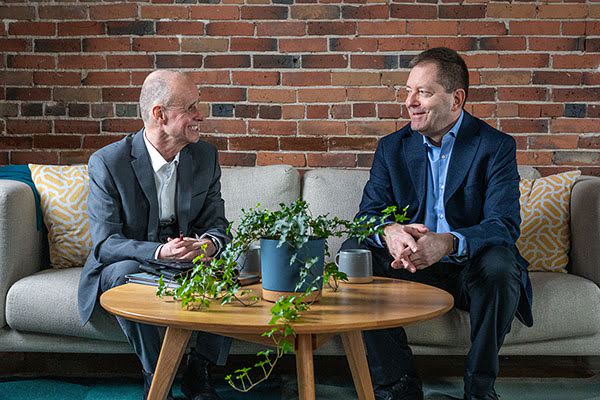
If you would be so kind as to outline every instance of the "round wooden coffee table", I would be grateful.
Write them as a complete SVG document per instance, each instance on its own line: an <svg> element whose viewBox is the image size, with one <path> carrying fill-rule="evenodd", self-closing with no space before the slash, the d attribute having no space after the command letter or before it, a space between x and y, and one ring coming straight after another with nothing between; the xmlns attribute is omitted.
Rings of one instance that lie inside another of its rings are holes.
<svg viewBox="0 0 600 400"><path fill-rule="evenodd" d="M337 292L326 289L320 301L311 307L294 326L297 333L295 346L299 396L301 400L315 399L313 351L335 335L340 334L348 360L359 399L374 399L374 395L363 342L362 331L402 326L436 317L450 310L453 305L453 297L443 290L418 283L376 277L371 284L342 284ZM193 331L205 331L248 341L273 345L272 339L260 337L261 333L269 329L271 303L262 301L251 307L236 305L212 305L209 311L187 311L182 309L179 303L158 298L155 294L156 288L137 284L128 284L111 289L104 293L100 300L102 306L111 313L132 320L166 327L166 333L149 395L150 400L165 399ZM260 284L247 287L260 295Z"/></svg>

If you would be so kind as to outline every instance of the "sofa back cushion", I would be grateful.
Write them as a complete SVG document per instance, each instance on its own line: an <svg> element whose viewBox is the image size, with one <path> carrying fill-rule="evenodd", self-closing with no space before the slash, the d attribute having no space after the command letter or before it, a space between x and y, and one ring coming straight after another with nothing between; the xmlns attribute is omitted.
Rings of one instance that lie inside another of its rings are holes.
<svg viewBox="0 0 600 400"><path fill-rule="evenodd" d="M87 198L89 194L88 174L86 165L61 166L57 165L43 165L29 164L33 181L40 196L43 217L48 231L50 261L52 268L60 268L79 267L83 265L92 247L92 242L89 230L89 221L87 213Z"/></svg>

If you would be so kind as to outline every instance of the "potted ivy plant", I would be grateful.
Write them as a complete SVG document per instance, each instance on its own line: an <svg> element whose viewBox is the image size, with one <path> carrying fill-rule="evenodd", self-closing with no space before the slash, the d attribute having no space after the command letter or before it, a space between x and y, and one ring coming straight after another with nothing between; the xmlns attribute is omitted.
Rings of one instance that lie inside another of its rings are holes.
<svg viewBox="0 0 600 400"><path fill-rule="evenodd" d="M218 298L222 305L236 300L245 305L252 305L258 298L241 289L235 279L238 261L254 242L261 241L261 264L263 287L262 297L274 303L271 309L272 318L269 322L273 327L262 335L272 338L276 349L274 354L270 349L257 354L263 359L250 368L243 368L235 371L235 378L230 375L225 378L233 388L246 392L269 377L278 360L286 353L293 352L294 347L291 341L295 335L293 325L310 306L313 302L318 300L324 283L336 290L340 280L346 280L346 275L338 270L334 262L324 262L330 255L326 239L330 237L356 237L359 241L377 233L382 233L384 224L389 221L402 222L406 220L406 207L397 215L395 206L387 207L380 218L364 217L350 221L327 215L312 216L305 201L299 199L288 205L281 204L278 210L272 211L258 207L243 211L232 241L228 244L219 258L206 263L195 260L196 266L189 274L178 281L179 287L171 288L160 279L157 294L161 296L168 295L181 302L182 306L191 309L208 308L211 302ZM257 371L258 378L251 374Z"/></svg>

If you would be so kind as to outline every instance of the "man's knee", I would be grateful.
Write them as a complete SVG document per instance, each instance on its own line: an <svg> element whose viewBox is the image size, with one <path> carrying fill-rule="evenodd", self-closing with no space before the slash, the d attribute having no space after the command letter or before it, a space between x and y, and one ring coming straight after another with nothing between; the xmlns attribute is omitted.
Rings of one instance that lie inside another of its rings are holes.
<svg viewBox="0 0 600 400"><path fill-rule="evenodd" d="M488 285L495 286L504 287L510 284L519 282L520 271L513 253L508 248L500 246L493 246L483 250L480 256L473 266L479 281Z"/></svg>
<svg viewBox="0 0 600 400"><path fill-rule="evenodd" d="M127 280L126 275L139 272L139 262L132 260L124 260L109 265L104 268L101 273L100 286L103 293L111 288L125 284Z"/></svg>

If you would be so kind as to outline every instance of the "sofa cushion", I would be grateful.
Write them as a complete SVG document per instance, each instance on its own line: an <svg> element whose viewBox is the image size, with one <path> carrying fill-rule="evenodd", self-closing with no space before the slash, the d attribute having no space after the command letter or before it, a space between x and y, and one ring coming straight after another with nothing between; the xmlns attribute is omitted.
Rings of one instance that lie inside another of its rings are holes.
<svg viewBox="0 0 600 400"><path fill-rule="evenodd" d="M506 336L505 344L517 344L546 341L555 339L585 337L600 333L600 289L594 282L578 276L567 274L551 274L540 272L530 272L530 277L532 282L534 295L533 310L534 325L529 329L516 319L512 323L511 332ZM408 326L406 330L411 343L422 345L455 346L466 347L470 345L470 332L469 313L454 308L448 313L438 318Z"/></svg>
<svg viewBox="0 0 600 400"><path fill-rule="evenodd" d="M83 266L92 246L91 236L89 230L89 221L87 213L87 199L89 192L87 165L60 166L56 165L41 165L29 164L31 175L41 199L41 205L44 221L48 230L50 261L53 268L60 268L79 267Z"/></svg>
<svg viewBox="0 0 600 400"><path fill-rule="evenodd" d="M532 180L528 179L520 179L520 192L521 234L517 242L517 246L522 256L530 263L529 271L549 271L566 273L566 267L569 260L568 255L570 248L570 200L572 187L580 175L580 171L571 171Z"/></svg>
<svg viewBox="0 0 600 400"><path fill-rule="evenodd" d="M260 203L262 208L277 209L280 203L288 204L300 197L300 177L298 171L288 165L275 165L271 166L223 169L221 178L222 196L225 202L225 215L230 222L237 222L241 214L241 209L248 209Z"/></svg>
<svg viewBox="0 0 600 400"><path fill-rule="evenodd" d="M125 338L113 317L98 307L94 312L90 321L84 326L80 323L77 304L77 289L82 268L44 270L19 280L11 287L7 295L6 306L6 319L9 326L13 329L25 331L117 341L125 341Z"/></svg>

